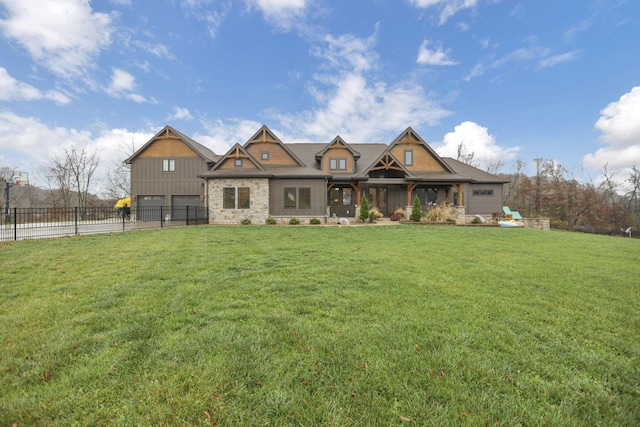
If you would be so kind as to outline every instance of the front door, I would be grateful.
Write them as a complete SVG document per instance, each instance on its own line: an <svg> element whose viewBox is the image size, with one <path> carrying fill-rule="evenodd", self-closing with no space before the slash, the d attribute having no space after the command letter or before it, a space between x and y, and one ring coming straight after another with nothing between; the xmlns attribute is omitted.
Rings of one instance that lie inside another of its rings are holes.
<svg viewBox="0 0 640 427"><path fill-rule="evenodd" d="M389 216L388 207L388 190L386 186L384 187L369 187L367 190L367 197L371 208L375 207L385 216Z"/></svg>
<svg viewBox="0 0 640 427"><path fill-rule="evenodd" d="M330 216L336 215L338 217L355 217L354 195L355 193L352 187L332 187L329 191L329 196Z"/></svg>

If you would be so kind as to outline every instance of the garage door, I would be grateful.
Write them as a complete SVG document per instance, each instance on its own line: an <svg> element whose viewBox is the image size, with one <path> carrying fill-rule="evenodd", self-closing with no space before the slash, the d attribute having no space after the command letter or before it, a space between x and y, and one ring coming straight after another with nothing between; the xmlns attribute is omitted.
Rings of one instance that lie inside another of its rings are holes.
<svg viewBox="0 0 640 427"><path fill-rule="evenodd" d="M151 195L137 196L137 208L136 215L138 221L160 221L164 212L165 200L165 196Z"/></svg>
<svg viewBox="0 0 640 427"><path fill-rule="evenodd" d="M187 220L187 208L192 208L189 211L189 217L194 219L195 215L195 209L193 208L200 206L200 196L196 195L177 195L172 197L172 214L171 216L172 220Z"/></svg>

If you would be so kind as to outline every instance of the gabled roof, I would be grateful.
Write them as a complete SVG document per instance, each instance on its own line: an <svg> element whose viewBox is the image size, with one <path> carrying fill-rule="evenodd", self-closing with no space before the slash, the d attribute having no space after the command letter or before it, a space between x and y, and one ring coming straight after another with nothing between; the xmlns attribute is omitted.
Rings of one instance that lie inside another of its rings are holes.
<svg viewBox="0 0 640 427"><path fill-rule="evenodd" d="M237 143L213 166L210 172L197 176L206 176L210 177L217 176L245 176L245 175L254 177L259 176L272 176L264 168L244 147ZM249 160L256 169L242 168L223 168L227 160L240 157Z"/></svg>
<svg viewBox="0 0 640 427"><path fill-rule="evenodd" d="M409 137L414 140L420 143L429 154L447 171L451 173L455 173L455 171L449 167L449 165L445 162L442 159L411 127L409 127L397 137L394 140L389 146L388 149L389 152L401 141L407 137Z"/></svg>
<svg viewBox="0 0 640 427"><path fill-rule="evenodd" d="M130 164L133 160L150 146L163 135L168 135L172 134L180 140L200 156L204 160L209 163L214 163L221 158L213 152L213 151L177 130L170 126L168 124L132 155L123 162Z"/></svg>
<svg viewBox="0 0 640 427"><path fill-rule="evenodd" d="M242 146L246 149L248 146L254 143L273 142L278 143L289 156L300 166L307 166L275 135L266 125L262 125L260 129Z"/></svg>
<svg viewBox="0 0 640 427"><path fill-rule="evenodd" d="M360 158L360 153L355 150L348 144L338 135L337 135L332 142L331 142L324 147L324 149L316 153L315 156L316 161L320 161L329 149L340 146L350 151L355 161Z"/></svg>
<svg viewBox="0 0 640 427"><path fill-rule="evenodd" d="M510 182L493 174L451 158L446 157L442 159L447 162L454 171L460 176L474 183L505 183Z"/></svg>
<svg viewBox="0 0 640 427"><path fill-rule="evenodd" d="M375 161L371 163L362 171L358 175L364 179L371 171L383 169L390 170L397 170L401 171L407 176L411 176L411 174L399 160L394 157L388 148L382 153L378 157Z"/></svg>

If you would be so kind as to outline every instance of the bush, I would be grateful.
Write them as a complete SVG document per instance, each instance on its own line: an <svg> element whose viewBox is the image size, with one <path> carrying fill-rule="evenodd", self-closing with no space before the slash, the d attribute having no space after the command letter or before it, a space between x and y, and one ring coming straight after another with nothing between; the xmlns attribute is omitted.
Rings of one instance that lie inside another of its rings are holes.
<svg viewBox="0 0 640 427"><path fill-rule="evenodd" d="M317 225L321 224L321 220L317 218L311 218L310 223L312 225Z"/></svg>
<svg viewBox="0 0 640 427"><path fill-rule="evenodd" d="M242 226L243 225L249 225L251 224L251 220L248 218L246 218L241 221Z"/></svg>
<svg viewBox="0 0 640 427"><path fill-rule="evenodd" d="M369 202L365 194L363 194L361 200L361 206L359 219L363 222L365 222L369 217Z"/></svg>
<svg viewBox="0 0 640 427"><path fill-rule="evenodd" d="M420 222L422 215L421 205L419 197L416 195L413 201L412 210L410 217L410 220L416 222Z"/></svg>
<svg viewBox="0 0 640 427"><path fill-rule="evenodd" d="M404 215L399 214L395 213L391 215L390 218L391 221L398 221L404 218Z"/></svg>
<svg viewBox="0 0 640 427"><path fill-rule="evenodd" d="M294 217L289 220L289 225L298 225L300 224L300 220L299 219Z"/></svg>
<svg viewBox="0 0 640 427"><path fill-rule="evenodd" d="M477 225L482 224L482 222L479 217L474 217L472 221L471 220L471 224Z"/></svg>
<svg viewBox="0 0 640 427"><path fill-rule="evenodd" d="M268 217L265 222L266 225L276 225L277 223L275 219L270 217Z"/></svg>

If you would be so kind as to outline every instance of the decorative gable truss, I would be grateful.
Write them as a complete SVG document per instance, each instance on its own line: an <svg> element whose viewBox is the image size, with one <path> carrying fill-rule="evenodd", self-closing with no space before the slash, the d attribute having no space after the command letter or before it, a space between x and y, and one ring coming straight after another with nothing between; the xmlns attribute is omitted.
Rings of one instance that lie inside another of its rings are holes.
<svg viewBox="0 0 640 427"><path fill-rule="evenodd" d="M244 149L263 165L284 166L305 166L303 162L295 156L271 130L265 124L244 144Z"/></svg>
<svg viewBox="0 0 640 427"><path fill-rule="evenodd" d="M453 174L455 173L425 141L410 127L409 127L392 142L387 151L392 154L396 159L400 159L405 169L410 172L416 171L425 172L447 172Z"/></svg>
<svg viewBox="0 0 640 427"><path fill-rule="evenodd" d="M240 144L235 144L222 158L213 168L212 172L216 171L231 170L229 169L237 170L241 173L247 173L253 170L264 172L264 169L258 161L246 150Z"/></svg>

